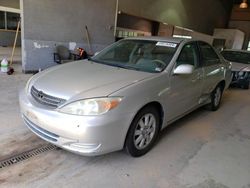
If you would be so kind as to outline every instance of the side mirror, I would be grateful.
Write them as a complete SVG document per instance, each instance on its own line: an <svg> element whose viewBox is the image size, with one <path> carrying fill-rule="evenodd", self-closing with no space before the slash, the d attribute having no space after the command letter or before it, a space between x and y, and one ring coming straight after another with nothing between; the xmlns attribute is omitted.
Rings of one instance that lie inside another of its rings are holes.
<svg viewBox="0 0 250 188"><path fill-rule="evenodd" d="M174 69L173 73L176 75L179 75L192 74L194 69L194 66L189 64L183 64L178 66Z"/></svg>
<svg viewBox="0 0 250 188"><path fill-rule="evenodd" d="M99 52L95 52L94 55L95 56L99 54L101 52L97 51Z"/></svg>

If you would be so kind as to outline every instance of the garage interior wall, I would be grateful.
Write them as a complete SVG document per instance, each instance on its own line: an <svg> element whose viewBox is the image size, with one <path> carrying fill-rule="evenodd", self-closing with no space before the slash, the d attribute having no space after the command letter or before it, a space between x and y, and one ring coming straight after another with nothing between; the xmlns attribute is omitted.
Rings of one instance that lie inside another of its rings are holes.
<svg viewBox="0 0 250 188"><path fill-rule="evenodd" d="M153 25L151 24L153 24L151 20L148 20L134 16L129 15L122 13L123 14L118 14L117 27L125 28L130 29L138 30L146 32L150 32L151 33Z"/></svg>
<svg viewBox="0 0 250 188"><path fill-rule="evenodd" d="M0 30L0 46L7 47L12 47L14 43L15 38L15 34L16 34L14 30L14 32L12 31L4 31ZM20 47L21 45L21 36L19 33L17 40L16 46Z"/></svg>
<svg viewBox="0 0 250 188"><path fill-rule="evenodd" d="M20 8L20 4L19 0L0 0L0 6L8 7L13 8L19 9Z"/></svg>
<svg viewBox="0 0 250 188"><path fill-rule="evenodd" d="M41 1L27 0L21 0L22 34L22 64L24 72L30 72L49 67L55 65L53 57L53 53L57 45L63 45L67 47L73 46L78 47L82 47L88 51L88 52L93 51L93 52L98 51L114 41L114 32L116 5L116 0L104 0L100 1L86 0L76 0L72 1L64 0L45 0ZM91 51L87 44L87 38L85 26L88 28L91 46Z"/></svg>
<svg viewBox="0 0 250 188"><path fill-rule="evenodd" d="M215 29L214 32L214 37L217 39L225 39L225 43L223 47L223 48L230 49L242 49L242 48L244 41L245 33L241 31L236 29Z"/></svg>
<svg viewBox="0 0 250 188"><path fill-rule="evenodd" d="M22 40L23 68L24 72L34 71L55 65L53 61L53 53L56 45L63 45L68 46L74 42L76 47L80 46L88 50L87 40L85 33L85 25L87 25L89 30L91 46L93 52L98 51L107 45L115 41L114 32L116 9L116 0L105 0L101 1L95 0L76 0L72 1L62 0L55 0L51 1L47 0L40 1L26 0L20 0L21 4L22 20ZM119 10L127 14L132 15L151 20L161 22L165 22L187 28L204 33L212 35L214 27L221 28L226 27L230 10L225 5L225 0L209 0L205 1L189 0L139 0L135 1L129 0L119 0Z"/></svg>
<svg viewBox="0 0 250 188"><path fill-rule="evenodd" d="M224 28L227 26L227 22L230 15L231 11L232 0L208 0L204 1L190 0L136 0L138 1L130 0L119 0L119 10L128 14L134 15L165 23L167 23L191 29L200 32L212 35L214 28Z"/></svg>
<svg viewBox="0 0 250 188"><path fill-rule="evenodd" d="M238 29L245 33L245 41L244 39L243 49L249 49L250 35L250 9L249 7L245 9L241 9L240 10L239 5L235 5L232 10L231 18L230 19L229 24L229 28L236 29Z"/></svg>
<svg viewBox="0 0 250 188"><path fill-rule="evenodd" d="M0 29L0 46L12 46L14 42L15 34L15 32L11 31L5 31L7 30ZM0 11L5 11L5 8L9 8L20 9L20 7L19 0L0 0L0 7L1 7ZM21 46L21 38L19 34L17 41L17 46Z"/></svg>

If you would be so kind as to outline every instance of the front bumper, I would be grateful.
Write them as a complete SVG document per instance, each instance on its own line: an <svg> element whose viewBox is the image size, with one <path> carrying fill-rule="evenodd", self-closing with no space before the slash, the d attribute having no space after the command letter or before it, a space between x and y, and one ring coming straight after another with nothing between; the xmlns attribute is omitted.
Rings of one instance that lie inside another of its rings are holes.
<svg viewBox="0 0 250 188"><path fill-rule="evenodd" d="M234 85L238 85L240 86L245 84L250 81L250 73L248 72L238 71L234 71L232 72L233 76L231 84ZM242 72L241 74L239 73Z"/></svg>
<svg viewBox="0 0 250 188"><path fill-rule="evenodd" d="M93 156L111 152L114 151L121 150L123 147L127 132L133 117L133 114L123 114L115 115L110 112L104 115L98 116L80 116L64 114L52 109L46 108L37 102L30 96L26 94L24 90L22 90L19 95L20 107L23 120L29 129L43 139L69 151L79 154L89 156Z"/></svg>

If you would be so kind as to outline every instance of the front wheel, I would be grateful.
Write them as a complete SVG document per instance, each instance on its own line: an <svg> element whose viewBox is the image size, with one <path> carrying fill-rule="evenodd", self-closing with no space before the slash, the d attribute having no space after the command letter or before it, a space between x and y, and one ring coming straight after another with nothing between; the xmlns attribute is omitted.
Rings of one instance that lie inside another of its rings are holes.
<svg viewBox="0 0 250 188"><path fill-rule="evenodd" d="M214 111L216 111L219 107L221 102L222 94L223 89L222 88L219 84L213 91L211 94L211 103L207 106L209 110Z"/></svg>
<svg viewBox="0 0 250 188"><path fill-rule="evenodd" d="M125 147L127 151L130 155L134 157L138 157L143 155L147 153L152 147L156 140L159 132L160 124L160 119L159 112L153 107L150 107L150 106L143 109L137 114L132 123L128 132L127 139L126 137Z"/></svg>

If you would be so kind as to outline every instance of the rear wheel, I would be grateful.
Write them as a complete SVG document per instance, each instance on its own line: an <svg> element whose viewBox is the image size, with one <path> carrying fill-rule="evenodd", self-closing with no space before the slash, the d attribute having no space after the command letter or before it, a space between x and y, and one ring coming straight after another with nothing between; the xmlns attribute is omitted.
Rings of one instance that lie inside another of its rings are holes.
<svg viewBox="0 0 250 188"><path fill-rule="evenodd" d="M216 111L219 107L221 102L222 94L223 89L222 88L219 84L213 91L211 94L211 103L207 106L209 110L214 111Z"/></svg>
<svg viewBox="0 0 250 188"><path fill-rule="evenodd" d="M150 106L143 109L137 114L132 123L129 130L126 140L125 147L127 151L130 155L134 157L138 157L143 155L147 153L152 147L156 140L159 132L160 124L160 119L158 111L153 107Z"/></svg>

